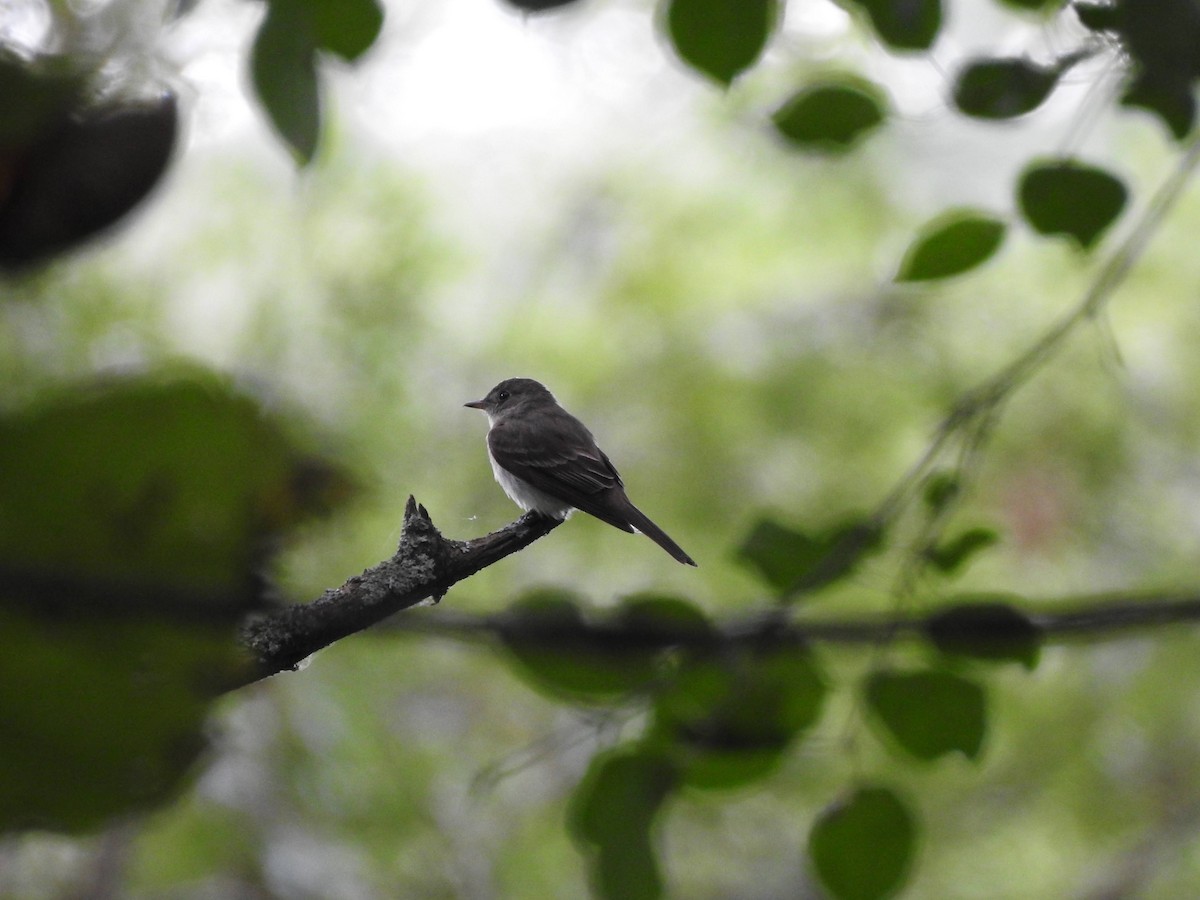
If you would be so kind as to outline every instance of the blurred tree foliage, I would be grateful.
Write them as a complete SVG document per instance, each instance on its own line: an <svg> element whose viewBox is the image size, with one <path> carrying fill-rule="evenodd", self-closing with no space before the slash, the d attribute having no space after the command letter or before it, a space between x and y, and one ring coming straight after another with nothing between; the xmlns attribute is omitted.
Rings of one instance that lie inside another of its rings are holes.
<svg viewBox="0 0 1200 900"><path fill-rule="evenodd" d="M899 194L920 172L886 137L913 123L879 59L939 57L950 11L938 0L846 0L855 53L844 58L806 44L783 0L670 0L640 10L719 110L703 184L630 162L605 168L559 201L545 234L494 237L520 274L475 302L454 295L468 261L408 174L353 140L329 141L328 68L362 61L381 36L385 10L374 0L266 0L244 63L261 111L309 178L301 197L238 165L179 180L127 237L78 259L67 254L132 212L180 159L176 90L146 61L160 32L194 11L181 3L130 34L152 4L31 5L26 27L0 30L0 384L0 611L6 643L0 704L0 896L549 897L593 892L600 897L1189 896L1200 890L1197 715L1186 686L1200 671L1194 633L1171 624L1194 620L1200 317L1190 300L1200 264L1193 249L1194 81L1200 70L1200 15L1191 0L974 3L989 14L1036 24L1028 49L965 54L943 85L954 115L1000 139L997 123L1046 113L1063 93L1092 85L1064 143L1030 147L1003 209L964 199L919 222ZM236 628L285 600L304 601L391 552L405 496L416 492L453 537L476 536L509 513L460 404L508 374L540 375L592 423L625 472L632 494L702 561L699 574L666 567L654 548L583 520L453 590L443 611L418 610L324 651L305 671L228 692L246 678ZM1102 104L1128 110L1121 171L1083 151ZM525 13L576 16L589 3L509 1ZM139 254L134 236L180 220Z"/></svg>

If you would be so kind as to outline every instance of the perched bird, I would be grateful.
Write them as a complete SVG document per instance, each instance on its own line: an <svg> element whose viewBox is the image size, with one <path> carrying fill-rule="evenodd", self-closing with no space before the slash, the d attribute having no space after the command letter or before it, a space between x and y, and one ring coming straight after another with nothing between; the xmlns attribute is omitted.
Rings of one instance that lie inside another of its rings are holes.
<svg viewBox="0 0 1200 900"><path fill-rule="evenodd" d="M526 378L510 378L495 386L482 400L467 402L465 406L487 412L490 426L486 441L495 478L508 496L522 508L563 520L576 508L624 531L644 533L679 562L696 567L695 561L627 498L621 477L604 452L599 449L591 432L576 418L560 406L550 391L537 381Z"/></svg>

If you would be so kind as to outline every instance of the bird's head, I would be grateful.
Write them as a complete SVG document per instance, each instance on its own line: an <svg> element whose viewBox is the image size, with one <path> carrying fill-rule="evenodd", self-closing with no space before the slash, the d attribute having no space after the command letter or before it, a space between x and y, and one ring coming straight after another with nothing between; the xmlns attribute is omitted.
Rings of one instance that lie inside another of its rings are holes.
<svg viewBox="0 0 1200 900"><path fill-rule="evenodd" d="M483 410L492 419L503 413L531 404L556 403L555 399L547 388L535 380L527 378L510 378L501 382L491 389L483 399L466 403L466 407Z"/></svg>

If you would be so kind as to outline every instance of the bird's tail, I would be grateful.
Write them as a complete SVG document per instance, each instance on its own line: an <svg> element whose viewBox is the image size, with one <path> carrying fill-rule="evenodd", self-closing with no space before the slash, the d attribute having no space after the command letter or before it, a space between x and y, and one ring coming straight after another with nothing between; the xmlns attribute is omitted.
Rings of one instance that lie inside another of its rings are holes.
<svg viewBox="0 0 1200 900"><path fill-rule="evenodd" d="M643 513L630 503L626 511L628 524L651 539L676 560L681 563L695 567L699 565L668 535Z"/></svg>

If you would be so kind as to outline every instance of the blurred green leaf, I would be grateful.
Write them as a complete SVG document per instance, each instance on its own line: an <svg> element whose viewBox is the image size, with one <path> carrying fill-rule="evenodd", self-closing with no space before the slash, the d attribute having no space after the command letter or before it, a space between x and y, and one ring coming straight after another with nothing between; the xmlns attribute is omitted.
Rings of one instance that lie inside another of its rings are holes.
<svg viewBox="0 0 1200 900"><path fill-rule="evenodd" d="M930 761L956 751L972 759L978 757L986 731L986 696L982 687L965 677L937 670L920 670L911 672L879 671L869 678L866 687L866 697L869 707L900 747L918 759Z"/></svg>
<svg viewBox="0 0 1200 900"><path fill-rule="evenodd" d="M377 0L299 0L307 6L311 19L314 42L320 49L329 51L351 62L355 61L372 46L381 31L384 19L384 12ZM282 0L268 0L272 5Z"/></svg>
<svg viewBox="0 0 1200 900"><path fill-rule="evenodd" d="M924 502L931 512L936 513L944 512L948 507L961 494L961 481L958 475L951 471L936 471L929 477L924 486L923 495Z"/></svg>
<svg viewBox="0 0 1200 900"><path fill-rule="evenodd" d="M932 46L940 30L942 19L941 0L845 0L847 5L859 8L866 12L877 34L890 47L900 50L926 50Z"/></svg>
<svg viewBox="0 0 1200 900"><path fill-rule="evenodd" d="M818 538L786 526L771 518L763 518L758 521L736 552L737 560L754 571L771 587L781 591L792 583L819 561L826 549Z"/></svg>
<svg viewBox="0 0 1200 900"><path fill-rule="evenodd" d="M1005 223L993 217L970 210L956 210L934 220L924 227L905 255L895 279L900 282L934 280L958 275L977 267L992 257L1002 244L1006 230Z"/></svg>
<svg viewBox="0 0 1200 900"><path fill-rule="evenodd" d="M522 672L539 688L560 699L607 702L621 695L644 689L656 677L661 646L648 634L639 641L626 640L627 634L618 626L589 622L584 617L578 596L566 591L543 589L531 592L510 607L501 630L502 639Z"/></svg>
<svg viewBox="0 0 1200 900"><path fill-rule="evenodd" d="M1047 235L1066 235L1085 251L1091 249L1099 237L1119 216L1127 202L1127 189L1122 181L1106 171L1071 160L1055 160L1033 164L1026 169L1020 179L1018 191L1020 207L1024 217L1037 232Z"/></svg>
<svg viewBox="0 0 1200 900"><path fill-rule="evenodd" d="M204 744L203 724L208 701L240 680L245 660L233 635L246 611L262 606L261 569L284 531L345 495L349 482L329 464L308 456L253 401L212 378L195 375L164 380L123 380L66 394L0 421L0 630L5 636L0 683L21 689L0 691L0 829L31 826L75 831L163 800L179 786Z"/></svg>
<svg viewBox="0 0 1200 900"><path fill-rule="evenodd" d="M1039 658L1043 635L1036 623L1005 599L992 594L978 597L960 597L958 603L932 616L926 627L926 635L942 653L995 662L1018 662L1030 670L1035 667Z"/></svg>
<svg viewBox="0 0 1200 900"><path fill-rule="evenodd" d="M216 379L198 375L161 380L126 380L75 391L0 422L0 590L43 608L51 604L90 614L143 609L190 618L207 611L243 611L260 604L260 566L282 532L313 513L323 511L350 490L345 476L330 465L299 450L278 422L268 419L251 399L231 391Z"/></svg>
<svg viewBox="0 0 1200 900"><path fill-rule="evenodd" d="M723 85L729 85L735 77L748 68L760 57L777 20L777 0L667 0L666 15L667 34L679 57L690 66L710 76Z"/></svg>
<svg viewBox="0 0 1200 900"><path fill-rule="evenodd" d="M863 79L847 79L827 81L806 87L792 96L773 115L774 126L783 138L801 148L822 152L839 153L847 151L885 120L887 106L886 97L877 86Z"/></svg>
<svg viewBox="0 0 1200 900"><path fill-rule="evenodd" d="M882 533L872 519L852 520L814 534L792 529L770 518L762 518L736 552L736 559L759 574L768 584L787 597L813 592L831 584L851 574L863 559L882 545Z"/></svg>
<svg viewBox="0 0 1200 900"><path fill-rule="evenodd" d="M968 115L986 119L1009 119L1026 114L1037 108L1047 98L1058 82L1062 69L1056 66L1044 67L1022 58L972 59L956 77L953 95L954 102L960 111Z"/></svg>
<svg viewBox="0 0 1200 900"><path fill-rule="evenodd" d="M946 574L951 574L961 569L971 557L980 551L999 542L999 534L993 529L982 527L972 527L954 537L927 549L925 556L935 568Z"/></svg>
<svg viewBox="0 0 1200 900"><path fill-rule="evenodd" d="M715 630L709 618L695 605L681 598L651 593L639 593L625 597L615 612L615 623L625 632L638 635L645 641L664 644L681 643L692 645L705 643L716 638Z"/></svg>
<svg viewBox="0 0 1200 900"><path fill-rule="evenodd" d="M251 63L252 80L258 97L276 130L304 165L311 161L317 149L321 127L320 91L317 73L317 36L307 0L268 0L267 14L259 28L253 47Z"/></svg>
<svg viewBox="0 0 1200 900"><path fill-rule="evenodd" d="M573 794L568 812L568 824L574 840L589 852L593 884L599 896L611 900L653 900L663 894L663 885L652 843L655 820L676 783L675 770L664 757L643 747L626 745L595 757L581 783Z"/></svg>
<svg viewBox="0 0 1200 900"><path fill-rule="evenodd" d="M0 727L0 832L23 828L76 831L97 827L109 818L166 802L184 783L206 743L204 725L210 701L234 682L243 661L229 625L213 627L147 617L118 619L36 615L0 608L0 627L6 646L0 660Z"/></svg>
<svg viewBox="0 0 1200 900"><path fill-rule="evenodd" d="M907 806L896 793L884 786L860 787L848 797L826 808L819 816L810 834L808 845L809 855L823 884L837 900L873 900L893 896L904 886L913 864L917 844L918 826Z"/></svg>
<svg viewBox="0 0 1200 900"><path fill-rule="evenodd" d="M826 691L825 682L809 651L800 645L786 650L762 651L747 650L718 659L689 660L656 699L650 736L669 753L687 784L707 788L733 787L758 779L768 772L798 735L818 720Z"/></svg>

